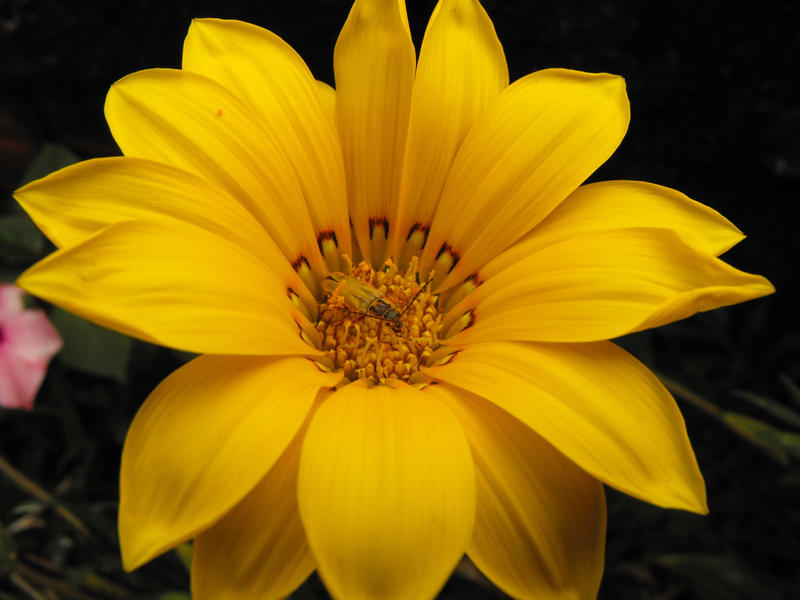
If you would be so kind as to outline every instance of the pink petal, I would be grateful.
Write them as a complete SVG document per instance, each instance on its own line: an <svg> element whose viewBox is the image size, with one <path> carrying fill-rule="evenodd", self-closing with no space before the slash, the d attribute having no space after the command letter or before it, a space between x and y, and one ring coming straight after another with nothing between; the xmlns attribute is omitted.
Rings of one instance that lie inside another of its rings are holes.
<svg viewBox="0 0 800 600"><path fill-rule="evenodd" d="M23 304L22 299L23 291L19 288L12 284L0 284L0 326L15 315L23 312Z"/></svg>
<svg viewBox="0 0 800 600"><path fill-rule="evenodd" d="M7 408L32 410L34 399L43 380L47 365L47 361L29 362L8 352L8 347L3 347L0 351L0 406Z"/></svg>
<svg viewBox="0 0 800 600"><path fill-rule="evenodd" d="M14 355L26 361L46 364L49 359L61 348L62 342L58 333L41 310L34 309L25 311L16 315L10 320L3 324L3 349L8 345L8 350Z"/></svg>
<svg viewBox="0 0 800 600"><path fill-rule="evenodd" d="M12 285L1 284L0 289L0 407L13 408L32 409L34 400L44 377L49 360L62 346L61 338L44 313L40 310L23 310L22 290Z"/></svg>

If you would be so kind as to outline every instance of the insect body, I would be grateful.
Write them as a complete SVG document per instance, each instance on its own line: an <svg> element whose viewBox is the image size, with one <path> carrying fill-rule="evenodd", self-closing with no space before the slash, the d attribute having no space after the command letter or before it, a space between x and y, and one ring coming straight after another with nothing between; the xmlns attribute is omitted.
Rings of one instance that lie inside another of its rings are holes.
<svg viewBox="0 0 800 600"><path fill-rule="evenodd" d="M347 276L340 273L331 273L323 279L322 286L325 291L330 294L336 293L343 297L348 304L355 310L369 316L388 322L395 331L399 331L402 327L400 320L401 314L388 302L384 298L383 294L377 289L352 276Z"/></svg>
<svg viewBox="0 0 800 600"><path fill-rule="evenodd" d="M399 333L403 330L401 318L408 310L417 298L432 280L431 278L422 286L418 290L408 304L399 313L385 298L381 291L354 277L335 272L326 276L322 282L322 287L329 295L338 294L357 312L389 323L394 332Z"/></svg>

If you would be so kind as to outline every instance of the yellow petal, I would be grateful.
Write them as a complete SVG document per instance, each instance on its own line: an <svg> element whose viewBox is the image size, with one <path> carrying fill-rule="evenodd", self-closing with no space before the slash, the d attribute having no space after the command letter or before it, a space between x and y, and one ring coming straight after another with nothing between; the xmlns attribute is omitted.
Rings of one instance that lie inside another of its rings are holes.
<svg viewBox="0 0 800 600"><path fill-rule="evenodd" d="M474 468L465 436L454 416L439 403L407 385L367 387L361 380L336 391L314 416L305 439L300 462L298 493L300 513L321 576L334 598L390 599L432 598L446 580L464 551L473 526L475 506Z"/></svg>
<svg viewBox="0 0 800 600"><path fill-rule="evenodd" d="M18 285L30 293L104 326L155 343L198 353L223 354L321 354L300 338L296 320L300 315L287 296L289 292L285 284L262 260L226 239L194 226L178 223L143 223L130 221L112 225L73 247L59 250L30 268L18 279Z"/></svg>
<svg viewBox="0 0 800 600"><path fill-rule="evenodd" d="M446 385L433 385L423 390L444 402L459 420L469 440L476 467L477 502L475 527L468 549L469 557L492 582L514 598L552 599L596 597L603 572L606 520L605 500L602 485L573 464L529 428L496 406L479 397Z"/></svg>
<svg viewBox="0 0 800 600"><path fill-rule="evenodd" d="M259 224L237 201L218 186L177 168L147 160L123 157L112 157L85 161L67 167L28 184L15 192L15 197L44 233L59 247L71 246L111 224L125 220L158 221L178 219L217 233L249 249L258 248L266 236Z"/></svg>
<svg viewBox="0 0 800 600"><path fill-rule="evenodd" d="M284 358L201 356L177 370L157 387L138 412L126 437L121 463L119 527L124 567L131 570L207 528L249 493L271 468L300 428L320 388L334 385L341 376L323 373L308 359Z"/></svg>
<svg viewBox="0 0 800 600"><path fill-rule="evenodd" d="M194 600L239 600L243 598L257 598L264 600L284 598L296 589L315 569L315 563L307 542L297 506L297 475L301 448L307 426L314 409L312 408L304 424L269 472L244 499L216 523L199 535L195 541L192 570L192 591ZM326 396L330 392L320 391L319 398Z"/></svg>
<svg viewBox="0 0 800 600"><path fill-rule="evenodd" d="M404 0L356 0L336 44L334 55L334 67L336 87L336 120L343 151L350 206L351 220L358 245L365 259L377 265L385 257L390 218L396 205L408 119L415 65L415 52L409 30Z"/></svg>
<svg viewBox="0 0 800 600"><path fill-rule="evenodd" d="M316 84L320 102L324 115L335 128L335 111L336 93L333 87L322 81L317 80Z"/></svg>
<svg viewBox="0 0 800 600"><path fill-rule="evenodd" d="M603 181L579 187L534 230L533 234L560 236L564 238L582 235L590 231L635 227L665 228L676 232L684 242L696 249L718 256L745 238L744 234L721 214L709 207L693 200L678 191L651 183L636 181Z"/></svg>
<svg viewBox="0 0 800 600"><path fill-rule="evenodd" d="M282 149L294 170L302 188L317 238L325 234L325 239L338 242L327 247L326 256L333 260L343 252L351 253L345 178L341 150L334 125L326 116L321 105L317 84L302 58L281 38L262 28L240 21L213 19L194 19L184 43L182 68L205 76L221 84L261 117L260 123L276 146Z"/></svg>
<svg viewBox="0 0 800 600"><path fill-rule="evenodd" d="M560 69L549 69L531 74L513 83L488 106L467 135L457 154L438 205L421 263L424 268L431 266L436 270L437 280L446 288L465 278L533 228L611 155L625 134L629 119L629 107L623 79L614 75L585 73Z"/></svg>
<svg viewBox="0 0 800 600"><path fill-rule="evenodd" d="M574 237L558 237L557 242L540 245L535 235L509 250L516 260L476 289L449 312L445 324L451 336L447 343L461 344L495 340L519 340L573 342L604 340L685 318L697 312L737 303L772 293L774 289L765 278L739 271L717 258L689 247L672 230L640 228L597 231ZM455 332L466 323L472 324L459 333Z"/></svg>
<svg viewBox="0 0 800 600"><path fill-rule="evenodd" d="M127 220L165 222L174 219L201 227L236 243L260 257L310 305L314 306L314 299L273 242L250 213L220 187L180 169L148 160L124 157L114 157L90 160L72 165L25 186L15 193L15 197L44 233L59 247L71 246L111 224Z"/></svg>
<svg viewBox="0 0 800 600"><path fill-rule="evenodd" d="M604 181L581 186L576 190L525 237L480 269L478 279L484 281L538 248L564 240L578 238L591 232L628 228L663 228L676 232L684 242L700 251L718 256L745 238L742 232L715 210L691 199L676 190L645 182L633 181Z"/></svg>
<svg viewBox="0 0 800 600"><path fill-rule="evenodd" d="M679 410L669 393L652 373L633 357L610 342L587 344L546 344L498 342L473 345L462 350L446 365L424 370L431 376L486 398L530 427L589 474L628 494L660 506L706 513L705 489Z"/></svg>
<svg viewBox="0 0 800 600"><path fill-rule="evenodd" d="M397 217L392 219L392 254L400 257L401 266L423 245L455 154L470 127L489 102L508 86L508 71L503 51L491 21L478 0L440 0L428 24L423 41L413 87L408 134L404 160Z"/></svg>
<svg viewBox="0 0 800 600"><path fill-rule="evenodd" d="M108 94L105 107L106 118L116 141L126 156L146 158L181 168L220 185L253 213L290 262L299 266L305 262L320 276L327 272L322 259L300 184L289 161L272 134L261 126L259 117L245 104L216 82L191 72L167 69L152 69L128 75L114 84Z"/></svg>

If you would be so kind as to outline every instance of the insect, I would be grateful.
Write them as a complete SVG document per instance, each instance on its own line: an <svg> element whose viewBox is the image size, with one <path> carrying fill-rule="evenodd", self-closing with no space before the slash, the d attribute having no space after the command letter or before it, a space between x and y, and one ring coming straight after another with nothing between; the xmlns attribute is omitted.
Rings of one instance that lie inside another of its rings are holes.
<svg viewBox="0 0 800 600"><path fill-rule="evenodd" d="M401 318L431 281L429 280L420 288L405 308L400 312L386 300L379 290L354 277L335 272L326 276L322 282L323 289L329 294L338 293L356 311L363 314L389 323L393 331L400 333L403 329Z"/></svg>

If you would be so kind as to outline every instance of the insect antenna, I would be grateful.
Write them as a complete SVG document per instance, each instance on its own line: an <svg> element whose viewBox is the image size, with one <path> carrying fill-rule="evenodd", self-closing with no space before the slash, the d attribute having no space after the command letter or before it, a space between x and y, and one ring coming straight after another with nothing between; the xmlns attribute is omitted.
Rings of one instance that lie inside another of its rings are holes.
<svg viewBox="0 0 800 600"><path fill-rule="evenodd" d="M400 319L409 309L414 302L424 290L432 281L434 277L430 277L426 282L418 291L411 300L402 312L398 315L397 319L398 323Z"/></svg>

